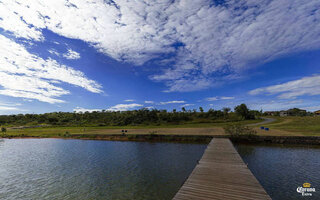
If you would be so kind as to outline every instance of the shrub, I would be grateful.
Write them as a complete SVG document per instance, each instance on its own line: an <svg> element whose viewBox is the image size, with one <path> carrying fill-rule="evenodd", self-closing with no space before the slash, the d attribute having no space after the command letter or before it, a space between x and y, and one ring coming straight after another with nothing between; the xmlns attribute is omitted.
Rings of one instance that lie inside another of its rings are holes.
<svg viewBox="0 0 320 200"><path fill-rule="evenodd" d="M66 131L64 135L64 137L70 137L71 136L69 132L70 131Z"/></svg>
<svg viewBox="0 0 320 200"><path fill-rule="evenodd" d="M235 124L231 125L224 127L225 133L226 133L234 137L240 136L241 135L252 136L257 134L257 133L253 128L246 126L238 124Z"/></svg>
<svg viewBox="0 0 320 200"><path fill-rule="evenodd" d="M152 135L156 135L157 133L157 131L149 131L149 134Z"/></svg>
<svg viewBox="0 0 320 200"><path fill-rule="evenodd" d="M7 131L5 127L2 127L1 129L1 133L2 131L3 133Z"/></svg>

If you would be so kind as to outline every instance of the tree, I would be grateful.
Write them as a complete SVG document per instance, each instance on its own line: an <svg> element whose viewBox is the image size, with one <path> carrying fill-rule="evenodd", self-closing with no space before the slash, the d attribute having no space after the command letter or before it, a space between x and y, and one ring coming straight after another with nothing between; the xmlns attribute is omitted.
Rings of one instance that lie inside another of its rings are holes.
<svg viewBox="0 0 320 200"><path fill-rule="evenodd" d="M227 117L229 112L230 112L231 109L229 107L225 107L222 109L225 117Z"/></svg>
<svg viewBox="0 0 320 200"><path fill-rule="evenodd" d="M186 111L185 107L183 107L181 108L183 112L187 112Z"/></svg>
<svg viewBox="0 0 320 200"><path fill-rule="evenodd" d="M4 127L2 127L1 130L1 132L4 132L2 133L6 132L6 128Z"/></svg>
<svg viewBox="0 0 320 200"><path fill-rule="evenodd" d="M244 119L254 119L254 115L252 115L246 105L247 104L243 104L236 106L234 109L236 114L240 116Z"/></svg>
<svg viewBox="0 0 320 200"><path fill-rule="evenodd" d="M203 113L204 111L205 110L201 107L199 107L200 112Z"/></svg>

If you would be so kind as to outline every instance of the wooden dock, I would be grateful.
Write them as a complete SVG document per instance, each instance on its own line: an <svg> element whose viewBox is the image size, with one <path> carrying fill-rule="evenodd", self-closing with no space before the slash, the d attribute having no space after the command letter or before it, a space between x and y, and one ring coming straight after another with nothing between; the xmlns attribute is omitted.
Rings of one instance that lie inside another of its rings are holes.
<svg viewBox="0 0 320 200"><path fill-rule="evenodd" d="M228 200L258 200L271 199L269 196L245 164L229 139L223 138L213 138L206 150L199 163L173 199L176 200L190 200L194 199L199 200L215 199Z"/></svg>

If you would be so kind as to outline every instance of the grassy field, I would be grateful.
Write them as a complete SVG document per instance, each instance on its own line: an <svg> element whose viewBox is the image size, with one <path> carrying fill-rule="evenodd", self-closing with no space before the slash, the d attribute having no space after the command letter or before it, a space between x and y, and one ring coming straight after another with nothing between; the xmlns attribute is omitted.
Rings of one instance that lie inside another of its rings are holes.
<svg viewBox="0 0 320 200"><path fill-rule="evenodd" d="M66 135L70 135L77 134L75 135L88 134L97 135L101 134L106 135L122 134L121 130L125 129L129 131L125 134L133 135L140 134L152 134L175 135L225 135L223 128L233 123L230 122L226 123L219 122L215 123L190 123L175 125L145 126L128 126L88 127L44 127L36 128L14 129L9 128L6 133L6 136L16 136L25 137L29 136L44 137L62 137ZM252 127L257 131L258 135L285 136L320 136L320 117L311 117L271 117L277 119L273 122L268 124L254 126L254 124L264 120L252 120L237 122L246 125L253 125ZM269 127L270 131L261 130L259 126Z"/></svg>
<svg viewBox="0 0 320 200"><path fill-rule="evenodd" d="M292 135L296 135L315 136L320 136L320 117L318 116L308 116L304 117L276 117L276 121L265 126L270 127L270 129L274 129L282 131L288 133L292 133Z"/></svg>
<svg viewBox="0 0 320 200"><path fill-rule="evenodd" d="M24 137L28 136L47 137L57 137L65 135L67 133L71 135L74 134L122 134L121 130L125 129L128 130L127 134L147 134L154 133L158 134L175 135L223 135L224 131L222 127L232 124L231 122L218 122L216 123L188 123L176 125L169 125L171 124L156 126L127 126L89 127L46 127L32 128L16 129L8 128L6 134L8 136L19 136ZM256 120L249 120L237 122L237 123L246 125L251 124L258 123L264 120L258 119Z"/></svg>

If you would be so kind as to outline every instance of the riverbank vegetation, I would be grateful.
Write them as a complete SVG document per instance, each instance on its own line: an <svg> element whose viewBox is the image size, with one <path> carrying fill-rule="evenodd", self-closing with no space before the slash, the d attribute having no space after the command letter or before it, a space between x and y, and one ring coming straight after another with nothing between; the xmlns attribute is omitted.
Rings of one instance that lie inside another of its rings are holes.
<svg viewBox="0 0 320 200"><path fill-rule="evenodd" d="M252 127L257 134L263 136L320 136L320 116L286 117L277 117L273 116L267 117L276 119L275 121L265 124L255 124L264 121L260 116L262 112L250 110L244 104L237 106L232 112L228 107L218 111L211 109L205 112L201 107L199 111L182 109L179 111L175 110L169 111L152 109L154 110L143 109L130 111L114 112L106 111L96 112L74 113L60 112L40 114L10 115L4 115L0 116L0 120L1 128L0 137L72 137L76 135L117 135L122 134L122 130L129 130L126 134L131 135L156 133L162 135L229 135L225 128L234 132L239 133L239 127L248 126ZM270 128L269 132L259 127L264 126Z"/></svg>
<svg viewBox="0 0 320 200"><path fill-rule="evenodd" d="M201 106L198 112L196 109L192 110L187 110L183 107L180 112L175 109L171 111L152 109L151 110L144 108L139 110L125 111L108 111L102 110L100 113L99 111L79 113L73 112L74 113L66 112L57 112L41 114L29 114L7 115L0 115L0 124L3 126L13 127L22 126L28 126L34 128L42 126L80 126L84 127L107 126L166 126L170 125L193 124L222 123L233 122L237 122L245 120L253 120L261 114L259 111L249 110L245 104L244 103L236 107L234 112L230 112L231 108L224 108L220 110L209 109L206 113Z"/></svg>

